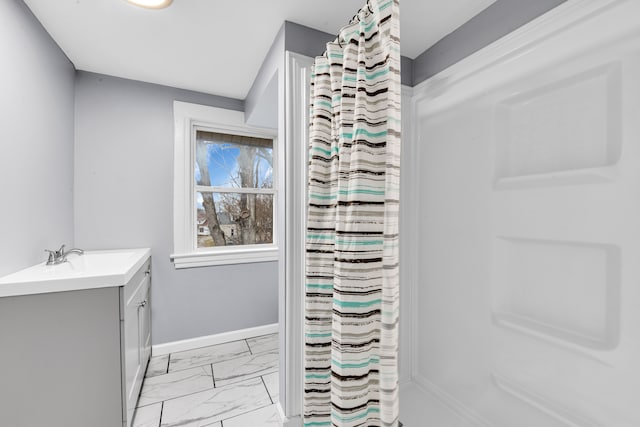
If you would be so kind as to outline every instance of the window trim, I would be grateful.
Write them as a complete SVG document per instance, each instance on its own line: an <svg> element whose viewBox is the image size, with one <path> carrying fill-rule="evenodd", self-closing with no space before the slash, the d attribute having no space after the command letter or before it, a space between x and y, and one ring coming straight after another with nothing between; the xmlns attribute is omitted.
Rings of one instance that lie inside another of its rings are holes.
<svg viewBox="0 0 640 427"><path fill-rule="evenodd" d="M174 217L173 222L174 243L173 252L170 256L176 269L217 265L223 265L273 261L278 261L278 205L277 201L279 196L278 181L279 168L278 157L277 130L250 126L245 124L243 112L189 103L174 101ZM200 249L196 247L197 232L196 223L195 194L197 187L193 179L195 156L195 127L210 129L219 132L273 139L273 207L274 211L273 232L273 243Z"/></svg>

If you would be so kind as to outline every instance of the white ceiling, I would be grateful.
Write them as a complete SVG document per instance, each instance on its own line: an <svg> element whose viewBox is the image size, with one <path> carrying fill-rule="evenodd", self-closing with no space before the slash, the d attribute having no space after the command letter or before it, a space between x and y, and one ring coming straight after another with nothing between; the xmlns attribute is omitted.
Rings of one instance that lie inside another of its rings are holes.
<svg viewBox="0 0 640 427"><path fill-rule="evenodd" d="M78 69L241 99L245 98L276 34L285 20L294 22L333 34L337 33L366 1L364 0L175 0L169 8L162 10L148 10L132 6L123 0L25 0L25 2ZM401 42L403 55L414 58L488 6L496 0L401 0Z"/></svg>

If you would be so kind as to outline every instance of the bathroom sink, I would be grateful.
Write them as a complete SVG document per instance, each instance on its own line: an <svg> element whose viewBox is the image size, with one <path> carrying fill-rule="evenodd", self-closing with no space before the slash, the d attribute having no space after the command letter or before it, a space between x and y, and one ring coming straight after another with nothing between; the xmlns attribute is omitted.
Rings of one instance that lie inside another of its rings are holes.
<svg viewBox="0 0 640 427"><path fill-rule="evenodd" d="M70 254L66 263L55 265L48 265L44 262L0 278L0 297L14 296L97 288L116 286L123 286L141 266L150 253L150 249L146 248L136 249L108 250L98 251L85 251L83 255Z"/></svg>

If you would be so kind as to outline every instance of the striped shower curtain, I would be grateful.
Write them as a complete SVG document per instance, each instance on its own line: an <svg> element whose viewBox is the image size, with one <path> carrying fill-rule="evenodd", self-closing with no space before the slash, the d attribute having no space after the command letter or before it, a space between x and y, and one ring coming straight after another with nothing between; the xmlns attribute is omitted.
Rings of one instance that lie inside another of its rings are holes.
<svg viewBox="0 0 640 427"><path fill-rule="evenodd" d="M310 135L309 194L306 252L304 427L398 426L398 327L399 305L398 232L401 91L398 0L370 0L350 25L344 28L335 42L328 44L325 55L316 59L312 75Z"/></svg>

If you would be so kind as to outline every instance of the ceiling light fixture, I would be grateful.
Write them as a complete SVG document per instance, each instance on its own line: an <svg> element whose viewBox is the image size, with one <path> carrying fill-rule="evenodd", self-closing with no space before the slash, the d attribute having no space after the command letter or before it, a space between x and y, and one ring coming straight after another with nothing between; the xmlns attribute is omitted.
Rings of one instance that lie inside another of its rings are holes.
<svg viewBox="0 0 640 427"><path fill-rule="evenodd" d="M168 7L172 2L172 0L125 0L134 5L145 8L152 9L160 9Z"/></svg>

